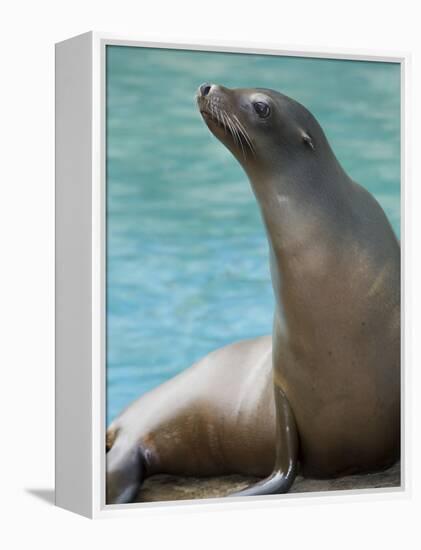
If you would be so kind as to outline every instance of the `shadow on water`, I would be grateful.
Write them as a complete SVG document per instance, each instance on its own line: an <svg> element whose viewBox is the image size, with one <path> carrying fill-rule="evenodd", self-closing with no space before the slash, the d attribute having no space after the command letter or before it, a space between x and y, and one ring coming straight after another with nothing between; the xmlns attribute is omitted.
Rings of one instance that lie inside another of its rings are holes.
<svg viewBox="0 0 421 550"><path fill-rule="evenodd" d="M49 489L45 488L41 489L26 488L25 491L35 497L51 505L55 505L55 490L53 489Z"/></svg>

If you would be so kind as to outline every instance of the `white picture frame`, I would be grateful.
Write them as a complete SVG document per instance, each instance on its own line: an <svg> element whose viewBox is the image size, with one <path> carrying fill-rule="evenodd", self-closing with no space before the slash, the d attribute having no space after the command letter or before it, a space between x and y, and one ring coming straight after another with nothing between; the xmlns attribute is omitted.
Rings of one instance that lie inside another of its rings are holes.
<svg viewBox="0 0 421 550"><path fill-rule="evenodd" d="M183 511L194 505L206 510L216 507L285 506L305 498L317 502L329 500L355 499L361 501L383 498L396 499L409 493L408 437L408 388L410 373L406 358L407 342L405 315L408 250L407 232L408 222L406 205L409 199L407 149L407 107L409 54L378 52L299 49L270 45L259 46L237 43L210 43L194 44L151 42L99 33L90 32L56 44L56 505L91 518L96 518L147 513L165 508ZM119 505L105 505L105 498L105 229L105 50L108 45L278 55L400 63L401 70L401 163L402 353L401 369L402 389L402 433L401 488L342 491L338 493L311 493L241 499L219 499Z"/></svg>

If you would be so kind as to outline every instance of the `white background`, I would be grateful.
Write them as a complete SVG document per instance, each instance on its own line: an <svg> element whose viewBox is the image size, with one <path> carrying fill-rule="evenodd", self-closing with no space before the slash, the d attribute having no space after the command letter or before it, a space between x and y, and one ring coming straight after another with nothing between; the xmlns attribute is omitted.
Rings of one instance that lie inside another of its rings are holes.
<svg viewBox="0 0 421 550"><path fill-rule="evenodd" d="M216 548L273 548L382 548L420 548L421 537L420 482L420 426L419 325L415 325L415 314L421 307L417 282L421 280L418 254L420 227L420 116L421 80L419 16L415 8L418 2L295 0L282 1L176 0L131 1L123 0L22 1L2 2L0 17L0 95L1 154L0 159L0 256L1 368L0 491L1 521L0 539L3 548L119 548ZM412 449L412 497L398 501L381 498L375 502L355 502L315 505L305 501L298 505L269 509L184 513L93 522L56 508L38 496L50 498L53 485L53 374L54 342L53 338L54 262L53 174L54 126L54 42L92 29L143 38L177 39L186 41L231 40L262 42L298 48L302 46L410 51L413 55L411 138L414 161L412 171L413 257L411 277L414 282L409 305L414 314L409 330L413 335L411 354L412 419L409 437Z"/></svg>

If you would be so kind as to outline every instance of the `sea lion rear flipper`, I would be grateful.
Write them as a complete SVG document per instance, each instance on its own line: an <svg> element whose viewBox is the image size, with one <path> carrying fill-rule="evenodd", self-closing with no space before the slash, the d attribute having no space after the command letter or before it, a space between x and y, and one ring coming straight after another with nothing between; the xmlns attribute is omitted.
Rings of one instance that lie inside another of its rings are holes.
<svg viewBox="0 0 421 550"><path fill-rule="evenodd" d="M106 475L106 504L119 504L132 502L136 496L139 490L145 476L145 459L141 447L136 443L129 445L119 442L118 429L114 434L110 429L107 434ZM114 441L112 440L114 435Z"/></svg>
<svg viewBox="0 0 421 550"><path fill-rule="evenodd" d="M257 483L237 492L231 494L228 496L249 496L258 495L279 494L288 492L295 479L297 471L298 449L298 437L294 414L285 395L279 387L275 386L275 396L277 431L276 440L276 457L275 468L271 475Z"/></svg>

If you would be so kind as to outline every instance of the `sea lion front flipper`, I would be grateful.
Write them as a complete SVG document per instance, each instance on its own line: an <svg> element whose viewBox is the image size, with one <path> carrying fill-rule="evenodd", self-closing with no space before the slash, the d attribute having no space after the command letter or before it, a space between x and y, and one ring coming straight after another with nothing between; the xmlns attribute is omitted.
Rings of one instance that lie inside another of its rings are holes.
<svg viewBox="0 0 421 550"><path fill-rule="evenodd" d="M294 416L293 412L285 395L279 387L275 386L275 397L277 429L276 442L276 457L275 468L271 475L257 483L237 492L231 494L228 496L247 496L260 495L279 494L288 492L295 479L297 471L298 450L299 444L298 435Z"/></svg>

